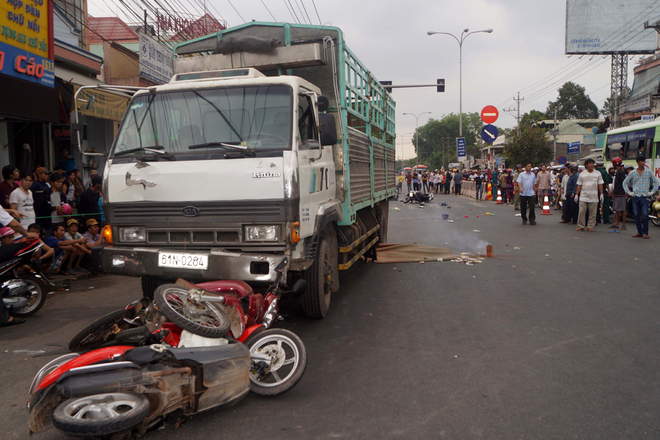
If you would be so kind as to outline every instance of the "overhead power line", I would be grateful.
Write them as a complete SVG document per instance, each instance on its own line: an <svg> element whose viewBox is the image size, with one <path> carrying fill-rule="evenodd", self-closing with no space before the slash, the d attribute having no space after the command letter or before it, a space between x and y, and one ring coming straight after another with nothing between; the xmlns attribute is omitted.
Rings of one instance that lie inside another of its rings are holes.
<svg viewBox="0 0 660 440"><path fill-rule="evenodd" d="M278 21L274 16L270 10L265 3L264 0L261 0L261 2L271 16L275 22L279 22Z"/></svg>

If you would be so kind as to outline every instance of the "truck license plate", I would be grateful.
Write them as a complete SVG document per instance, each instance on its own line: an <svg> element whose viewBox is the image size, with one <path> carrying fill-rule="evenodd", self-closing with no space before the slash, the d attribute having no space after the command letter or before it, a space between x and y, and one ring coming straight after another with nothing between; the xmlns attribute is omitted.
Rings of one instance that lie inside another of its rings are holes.
<svg viewBox="0 0 660 440"><path fill-rule="evenodd" d="M167 267L185 269L189 269L208 270L208 255L200 254L178 253L164 253L160 252L158 258L158 267Z"/></svg>

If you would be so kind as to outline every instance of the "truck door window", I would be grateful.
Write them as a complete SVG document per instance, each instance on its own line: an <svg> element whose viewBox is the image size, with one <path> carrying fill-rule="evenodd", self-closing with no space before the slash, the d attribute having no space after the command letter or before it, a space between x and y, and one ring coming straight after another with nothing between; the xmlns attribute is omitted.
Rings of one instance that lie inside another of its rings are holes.
<svg viewBox="0 0 660 440"><path fill-rule="evenodd" d="M306 95L299 95L299 101L298 112L297 116L298 120L298 129L301 141L301 149L311 149L319 147L318 138L314 117L313 105L310 98Z"/></svg>

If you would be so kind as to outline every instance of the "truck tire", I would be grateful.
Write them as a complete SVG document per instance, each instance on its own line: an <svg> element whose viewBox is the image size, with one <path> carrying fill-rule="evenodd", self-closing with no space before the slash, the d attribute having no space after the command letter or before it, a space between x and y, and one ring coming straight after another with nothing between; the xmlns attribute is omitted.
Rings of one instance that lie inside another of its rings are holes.
<svg viewBox="0 0 660 440"><path fill-rule="evenodd" d="M387 239L389 212L389 201L381 201L378 206L375 207L376 219L380 227L377 235L379 239L379 243L387 243Z"/></svg>
<svg viewBox="0 0 660 440"><path fill-rule="evenodd" d="M141 276L141 284L143 295L153 302L155 289L166 282L162 281L152 276Z"/></svg>
<svg viewBox="0 0 660 440"><path fill-rule="evenodd" d="M321 319L325 317L329 309L332 291L338 290L338 273L337 252L338 252L336 235L333 225L328 225L321 234L317 248L314 262L311 267L302 273L303 277L307 283L307 288L302 296L302 304L305 315L310 318L317 319ZM336 284L334 290L332 279L336 278Z"/></svg>

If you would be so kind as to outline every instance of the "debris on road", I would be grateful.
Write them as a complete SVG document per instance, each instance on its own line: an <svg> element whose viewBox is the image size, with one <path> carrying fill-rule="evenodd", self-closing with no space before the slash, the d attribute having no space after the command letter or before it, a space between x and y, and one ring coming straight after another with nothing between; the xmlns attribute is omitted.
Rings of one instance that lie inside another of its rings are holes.
<svg viewBox="0 0 660 440"><path fill-rule="evenodd" d="M448 220L449 223L453 223L455 221L451 220Z"/></svg>
<svg viewBox="0 0 660 440"><path fill-rule="evenodd" d="M449 215L447 214L442 214L442 219L444 220L448 219Z"/></svg>
<svg viewBox="0 0 660 440"><path fill-rule="evenodd" d="M493 216L496 215L489 212L486 212L485 215Z"/></svg>
<svg viewBox="0 0 660 440"><path fill-rule="evenodd" d="M477 229L473 230L473 232L479 233L482 231L480 230L475 230Z"/></svg>

